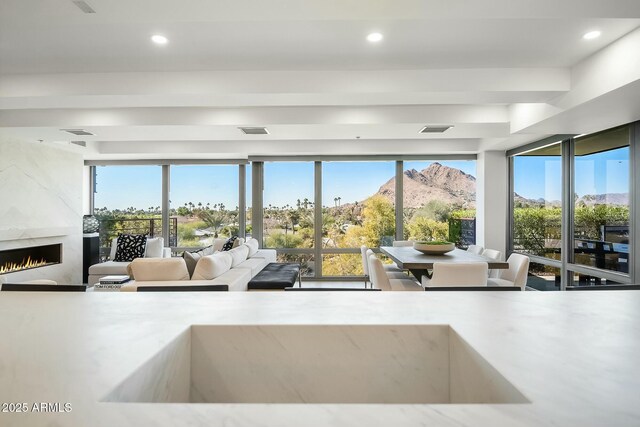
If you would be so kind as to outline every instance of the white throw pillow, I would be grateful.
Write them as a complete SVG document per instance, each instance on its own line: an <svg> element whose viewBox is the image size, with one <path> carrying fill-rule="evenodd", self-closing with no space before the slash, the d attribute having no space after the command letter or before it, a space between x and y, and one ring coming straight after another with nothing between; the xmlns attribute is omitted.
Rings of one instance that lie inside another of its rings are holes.
<svg viewBox="0 0 640 427"><path fill-rule="evenodd" d="M227 252L217 252L215 254L201 257L198 261L193 274L191 280L211 280L227 272L232 267L232 256Z"/></svg>
<svg viewBox="0 0 640 427"><path fill-rule="evenodd" d="M228 239L224 238L214 238L212 245L215 251L222 251L222 247L226 241Z"/></svg>
<svg viewBox="0 0 640 427"><path fill-rule="evenodd" d="M246 260L249 253L249 249L246 245L242 245L228 251L226 252L232 256L232 269L238 265Z"/></svg>
<svg viewBox="0 0 640 427"><path fill-rule="evenodd" d="M158 237L154 238L147 238L145 252L144 258L162 258L163 252L164 242L163 237Z"/></svg>
<svg viewBox="0 0 640 427"><path fill-rule="evenodd" d="M254 255L256 254L259 249L259 243L256 239L252 238L248 238L245 244L249 249L249 252L248 257L250 258Z"/></svg>
<svg viewBox="0 0 640 427"><path fill-rule="evenodd" d="M109 259L113 261L115 258L116 253L117 249L117 237L113 239L112 240L112 245L111 247Z"/></svg>

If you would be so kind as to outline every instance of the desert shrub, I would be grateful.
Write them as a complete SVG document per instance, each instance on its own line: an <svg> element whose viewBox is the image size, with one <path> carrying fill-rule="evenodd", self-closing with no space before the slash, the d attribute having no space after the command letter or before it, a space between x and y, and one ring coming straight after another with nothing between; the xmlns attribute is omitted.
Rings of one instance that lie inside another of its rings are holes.
<svg viewBox="0 0 640 427"><path fill-rule="evenodd" d="M448 224L423 217L414 217L407 226L409 233L409 239L414 240L448 240Z"/></svg>

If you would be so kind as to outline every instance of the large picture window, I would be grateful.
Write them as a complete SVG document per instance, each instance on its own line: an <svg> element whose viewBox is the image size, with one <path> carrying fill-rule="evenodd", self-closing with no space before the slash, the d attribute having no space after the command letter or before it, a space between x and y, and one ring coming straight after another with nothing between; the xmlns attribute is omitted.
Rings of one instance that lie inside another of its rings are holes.
<svg viewBox="0 0 640 427"><path fill-rule="evenodd" d="M464 248L470 244L475 244L475 233L476 161L472 160L465 161L404 161L403 184L403 214L404 238L412 240L449 240Z"/></svg>
<svg viewBox="0 0 640 427"><path fill-rule="evenodd" d="M189 248L209 246L214 238L227 237L239 234L239 188L238 165L200 165L186 166L178 165L171 167L170 180L170 220L177 222L177 242L171 242L171 246Z"/></svg>
<svg viewBox="0 0 640 427"><path fill-rule="evenodd" d="M322 222L323 248L322 276L339 276L364 275L359 247L363 245L374 248L384 245L391 245L395 235L395 161L384 162L323 162L322 182L323 210ZM353 249L355 253L330 253L335 249L348 249Z"/></svg>
<svg viewBox="0 0 640 427"><path fill-rule="evenodd" d="M363 270L360 246L364 245L377 251L380 246L391 246L396 239L443 240L454 239L462 247L475 242L475 155L465 160L401 160L385 157L367 156L363 158L325 158L300 161L295 158L250 160L249 168L241 163L187 165L180 162L158 166L141 165L95 166L96 190L93 200L96 214L102 223L102 252L107 254L111 239L120 232L169 237L165 244L173 249L174 257L182 251L211 245L213 239L241 235L256 237L264 248L276 250L278 262L300 262L303 276L319 278L362 277Z"/></svg>
<svg viewBox="0 0 640 427"><path fill-rule="evenodd" d="M162 196L162 171L160 166L98 166L95 175L94 213L100 223L100 239L101 255L104 260L108 256L112 241L119 233L142 234L153 236L162 236L162 216L161 212Z"/></svg>
<svg viewBox="0 0 640 427"><path fill-rule="evenodd" d="M314 275L315 267L312 250L314 246L314 162L265 162L264 167L263 220L263 247L280 249L278 259L284 262L297 262L301 264L303 274L307 276Z"/></svg>

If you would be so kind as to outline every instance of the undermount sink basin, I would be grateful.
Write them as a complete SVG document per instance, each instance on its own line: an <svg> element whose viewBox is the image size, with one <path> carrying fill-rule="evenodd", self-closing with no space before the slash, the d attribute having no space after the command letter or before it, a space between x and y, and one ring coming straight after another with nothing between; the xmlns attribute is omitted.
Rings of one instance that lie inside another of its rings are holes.
<svg viewBox="0 0 640 427"><path fill-rule="evenodd" d="M421 404L436 403L529 403L526 398L448 325L340 325L222 326L194 325L163 348L114 388L103 400L111 402L202 403L353 403Z"/></svg>

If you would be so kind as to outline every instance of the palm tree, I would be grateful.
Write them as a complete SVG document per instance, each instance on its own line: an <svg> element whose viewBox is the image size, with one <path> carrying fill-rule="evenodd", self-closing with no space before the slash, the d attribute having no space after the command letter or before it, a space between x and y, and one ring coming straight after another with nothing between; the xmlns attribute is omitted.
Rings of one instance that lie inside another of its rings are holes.
<svg viewBox="0 0 640 427"><path fill-rule="evenodd" d="M288 220L291 224L291 226L293 234L295 234L295 225L299 222L300 218L300 215L298 211L293 210L289 210L286 215L286 216Z"/></svg>
<svg viewBox="0 0 640 427"><path fill-rule="evenodd" d="M341 207L341 197L337 197L339 207L340 205Z"/></svg>
<svg viewBox="0 0 640 427"><path fill-rule="evenodd" d="M334 197L334 206L337 207L337 203L338 199L337 197Z"/></svg>
<svg viewBox="0 0 640 427"><path fill-rule="evenodd" d="M211 210L202 210L198 212L198 217L209 227L214 230L214 237L217 238L219 229L224 225L226 218L223 212Z"/></svg>

